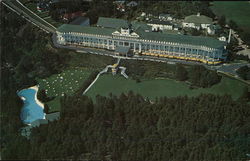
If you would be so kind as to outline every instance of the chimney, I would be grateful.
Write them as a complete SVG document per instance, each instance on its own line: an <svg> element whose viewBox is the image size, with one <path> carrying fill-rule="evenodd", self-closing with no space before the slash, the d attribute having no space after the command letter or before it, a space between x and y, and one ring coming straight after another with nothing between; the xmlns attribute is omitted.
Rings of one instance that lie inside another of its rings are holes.
<svg viewBox="0 0 250 161"><path fill-rule="evenodd" d="M197 16L200 16L200 13L198 11Z"/></svg>

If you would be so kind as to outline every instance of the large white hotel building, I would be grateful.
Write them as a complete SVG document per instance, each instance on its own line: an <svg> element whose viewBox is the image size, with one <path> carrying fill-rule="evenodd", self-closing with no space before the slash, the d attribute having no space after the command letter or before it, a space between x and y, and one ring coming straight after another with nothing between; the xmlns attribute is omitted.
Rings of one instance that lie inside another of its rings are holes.
<svg viewBox="0 0 250 161"><path fill-rule="evenodd" d="M135 55L136 54L147 55L158 57L162 57L197 61L209 64L217 64L221 62L226 59L227 52L226 51L226 42L220 41L212 37L192 36L176 34L170 34L159 32L152 32L151 27L144 23L137 22L133 22L129 23L126 20L100 17L97 23L97 27L87 26L81 26L77 25L65 24L61 26L57 29L57 43L64 45L74 45L86 47L90 47L106 49L111 50L116 50L117 47L121 46L126 47L133 51Z"/></svg>

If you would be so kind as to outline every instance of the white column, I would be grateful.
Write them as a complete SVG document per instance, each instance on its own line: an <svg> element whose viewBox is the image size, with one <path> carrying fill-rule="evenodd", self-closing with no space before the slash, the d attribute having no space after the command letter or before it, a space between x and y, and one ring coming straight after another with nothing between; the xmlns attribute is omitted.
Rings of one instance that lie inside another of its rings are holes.
<svg viewBox="0 0 250 161"><path fill-rule="evenodd" d="M198 48L196 54L199 55L198 53L199 49ZM204 60L204 55L203 58Z"/></svg>
<svg viewBox="0 0 250 161"><path fill-rule="evenodd" d="M139 44L139 52L141 52L141 44Z"/></svg>

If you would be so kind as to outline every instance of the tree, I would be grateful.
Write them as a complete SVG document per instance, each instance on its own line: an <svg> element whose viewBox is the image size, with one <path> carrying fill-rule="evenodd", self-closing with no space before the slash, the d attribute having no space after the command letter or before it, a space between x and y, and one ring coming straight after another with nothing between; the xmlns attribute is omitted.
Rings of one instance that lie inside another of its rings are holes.
<svg viewBox="0 0 250 161"><path fill-rule="evenodd" d="M188 79L188 72L187 72L185 67L182 66L184 65L178 64L177 64L176 69L176 73L175 73L176 75L176 79L180 81L184 81Z"/></svg>
<svg viewBox="0 0 250 161"><path fill-rule="evenodd" d="M39 89L37 96L38 100L40 100L42 102L47 102L47 97L46 93L44 89L40 90Z"/></svg>
<svg viewBox="0 0 250 161"><path fill-rule="evenodd" d="M232 20L230 20L228 24L230 28L234 29L232 30L237 30L238 28L237 24Z"/></svg>
<svg viewBox="0 0 250 161"><path fill-rule="evenodd" d="M48 114L49 112L49 106L46 104L44 104L44 113Z"/></svg>
<svg viewBox="0 0 250 161"><path fill-rule="evenodd" d="M201 31L194 28L191 28L190 31L191 35L195 36L199 36L203 33Z"/></svg>
<svg viewBox="0 0 250 161"><path fill-rule="evenodd" d="M241 100L250 101L250 92L248 88L249 87L245 87L243 90L243 92L239 99Z"/></svg>
<svg viewBox="0 0 250 161"><path fill-rule="evenodd" d="M240 67L236 72L239 76L240 77L245 80L250 80L250 66L249 68L246 64L245 66Z"/></svg>
<svg viewBox="0 0 250 161"><path fill-rule="evenodd" d="M192 84L193 85L200 87L206 88L207 87L211 87L211 86L220 82L222 77L217 74L216 71L209 70L204 67L205 66L199 65L193 65L189 73L189 80Z"/></svg>
<svg viewBox="0 0 250 161"><path fill-rule="evenodd" d="M225 27L226 23L226 19L224 15L223 14L220 18L219 16L218 24L219 22L220 26Z"/></svg>

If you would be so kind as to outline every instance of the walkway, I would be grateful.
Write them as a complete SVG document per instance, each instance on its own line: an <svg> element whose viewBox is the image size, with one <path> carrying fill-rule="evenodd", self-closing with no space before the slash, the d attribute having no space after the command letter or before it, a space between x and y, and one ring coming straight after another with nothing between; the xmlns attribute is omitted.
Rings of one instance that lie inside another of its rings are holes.
<svg viewBox="0 0 250 161"><path fill-rule="evenodd" d="M100 71L96 77L92 82L82 94L82 95L86 94L89 89L93 86L96 81L97 81L101 74L108 72L109 67L110 68L113 69L115 64L115 68L116 67L118 66L120 62L120 58L118 58L116 63L113 65L108 65L101 71ZM126 68L124 67L119 67L120 70L121 68L121 74L127 79L128 77L126 73L125 72Z"/></svg>

